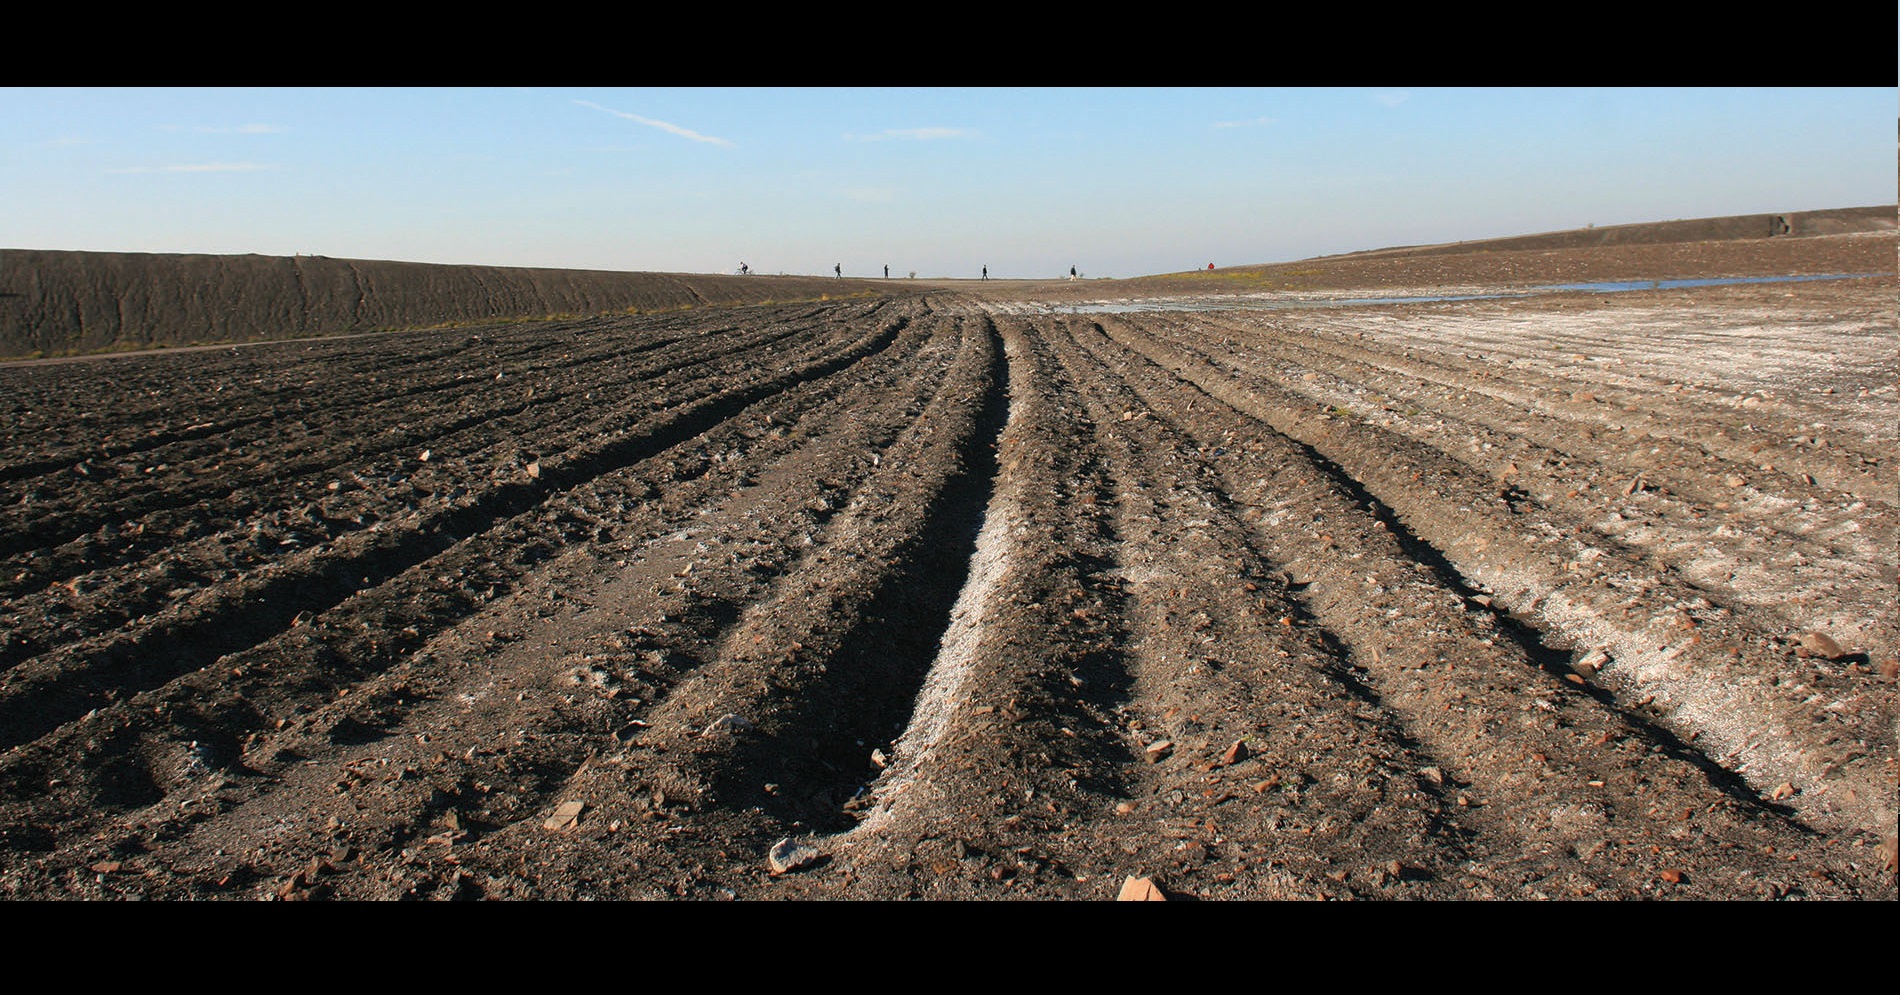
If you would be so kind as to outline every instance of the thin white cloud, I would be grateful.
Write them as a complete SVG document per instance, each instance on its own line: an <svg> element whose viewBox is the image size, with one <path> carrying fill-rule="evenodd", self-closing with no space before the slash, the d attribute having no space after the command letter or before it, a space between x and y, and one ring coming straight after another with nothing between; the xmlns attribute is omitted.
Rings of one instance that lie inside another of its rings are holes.
<svg viewBox="0 0 1900 995"><path fill-rule="evenodd" d="M1411 95L1406 91L1400 90L1398 91L1386 91L1373 94L1373 99L1387 107L1396 107L1409 99Z"/></svg>
<svg viewBox="0 0 1900 995"><path fill-rule="evenodd" d="M1255 119L1232 121L1215 121L1212 126L1216 128L1231 128L1263 126L1275 123L1275 118L1263 116Z"/></svg>
<svg viewBox="0 0 1900 995"><path fill-rule="evenodd" d="M889 129L873 134L859 134L849 133L845 135L846 140L867 142L890 140L912 140L923 141L977 137L979 133L973 129L936 126L912 128Z"/></svg>
<svg viewBox="0 0 1900 995"><path fill-rule="evenodd" d="M107 170L107 172L117 174L188 173L258 171L278 168L275 164L241 162L235 163L180 164L160 166L134 166Z"/></svg>
<svg viewBox="0 0 1900 995"><path fill-rule="evenodd" d="M693 141L729 147L734 144L726 139L705 135L677 125L606 107L588 101L576 100L577 104L661 130Z"/></svg>

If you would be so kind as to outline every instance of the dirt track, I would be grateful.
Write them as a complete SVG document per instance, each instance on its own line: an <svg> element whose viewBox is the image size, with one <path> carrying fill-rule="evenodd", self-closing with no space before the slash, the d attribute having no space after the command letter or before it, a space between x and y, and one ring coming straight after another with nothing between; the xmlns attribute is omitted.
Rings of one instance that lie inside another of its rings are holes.
<svg viewBox="0 0 1900 995"><path fill-rule="evenodd" d="M1868 280L1351 307L1070 313L1043 303L959 294L523 324L0 370L7 425L0 499L0 896L15 898L1113 898L1128 876L1151 876L1173 898L1894 898L1896 585L1894 278ZM774 875L766 856L784 838L809 846L810 864Z"/></svg>

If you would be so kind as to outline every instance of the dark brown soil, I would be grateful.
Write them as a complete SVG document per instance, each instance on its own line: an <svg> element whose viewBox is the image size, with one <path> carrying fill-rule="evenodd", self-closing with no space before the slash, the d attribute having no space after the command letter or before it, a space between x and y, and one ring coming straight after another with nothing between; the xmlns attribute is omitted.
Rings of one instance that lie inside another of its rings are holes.
<svg viewBox="0 0 1900 995"><path fill-rule="evenodd" d="M6 898L1113 899L1131 876L1196 899L1895 899L1896 728L1895 239L1890 233L1714 243L1337 258L1266 270L1253 289L1182 275L1109 294L1175 298L1094 310L1049 303L1102 283L611 315L0 368L0 892ZM1325 307L1294 302L1317 293L1520 286L1560 272L1627 279L1729 274L1742 258L1787 272L1884 271L1878 279Z"/></svg>
<svg viewBox="0 0 1900 995"><path fill-rule="evenodd" d="M903 291L899 283L812 277L634 273L440 265L330 258L0 250L0 359L35 358L324 336L396 329L439 328L497 321L661 312L742 304L864 297Z"/></svg>

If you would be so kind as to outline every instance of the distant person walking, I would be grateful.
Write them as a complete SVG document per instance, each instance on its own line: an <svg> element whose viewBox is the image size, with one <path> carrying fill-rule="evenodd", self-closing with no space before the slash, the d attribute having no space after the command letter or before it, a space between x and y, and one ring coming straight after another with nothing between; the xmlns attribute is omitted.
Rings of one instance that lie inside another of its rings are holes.
<svg viewBox="0 0 1900 995"><path fill-rule="evenodd" d="M834 267L834 273L836 277L841 278L841 264L835 264Z"/></svg>
<svg viewBox="0 0 1900 995"><path fill-rule="evenodd" d="M883 268L884 279L889 279L890 272L889 269L888 264L885 264Z"/></svg>
<svg viewBox="0 0 1900 995"><path fill-rule="evenodd" d="M982 280L987 281L988 277L987 272L987 267L985 264L982 268Z"/></svg>
<svg viewBox="0 0 1900 995"><path fill-rule="evenodd" d="M1069 276L1070 281L1074 281L1078 279L1077 269L1072 265Z"/></svg>

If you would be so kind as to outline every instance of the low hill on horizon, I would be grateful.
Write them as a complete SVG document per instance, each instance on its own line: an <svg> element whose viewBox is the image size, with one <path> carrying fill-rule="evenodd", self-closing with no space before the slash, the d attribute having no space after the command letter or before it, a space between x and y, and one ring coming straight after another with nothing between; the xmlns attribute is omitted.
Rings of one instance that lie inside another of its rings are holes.
<svg viewBox="0 0 1900 995"><path fill-rule="evenodd" d="M278 340L382 330L921 292L945 281L902 281L490 267L294 256L163 254L0 249L0 359L66 356L204 344ZM1245 292L1260 290L1383 285L1450 278L1449 257L1524 260L1512 273L1527 278L1595 278L1638 264L1658 247L1703 243L1710 258L1777 258L1808 239L1812 236L1895 231L1898 205L1655 222L1432 245L1392 247L1304 260L1109 281L1116 293ZM1855 265L1893 267L1893 249L1862 245L1832 254ZM1052 281L1044 288L1053 297L1102 294L1104 282L1062 285Z"/></svg>
<svg viewBox="0 0 1900 995"><path fill-rule="evenodd" d="M1886 205L1775 214L1754 214L1615 225L1467 241L1374 249L1317 258L1330 259L1392 255L1423 255L1478 251L1512 251L1564 249L1622 245L1642 245L1842 234L1896 229L1900 205Z"/></svg>
<svg viewBox="0 0 1900 995"><path fill-rule="evenodd" d="M1869 207L1655 222L1430 245L1390 247L1279 263L1244 265L1113 281L1061 293L1068 297L1293 292L1484 285L1499 287L1610 280L1727 276L1759 276L1859 272L1894 272L1900 204Z"/></svg>
<svg viewBox="0 0 1900 995"><path fill-rule="evenodd" d="M404 328L823 299L891 291L860 279L625 272L452 265L297 256L120 253L0 249L0 358L49 357L216 343L277 340Z"/></svg>

